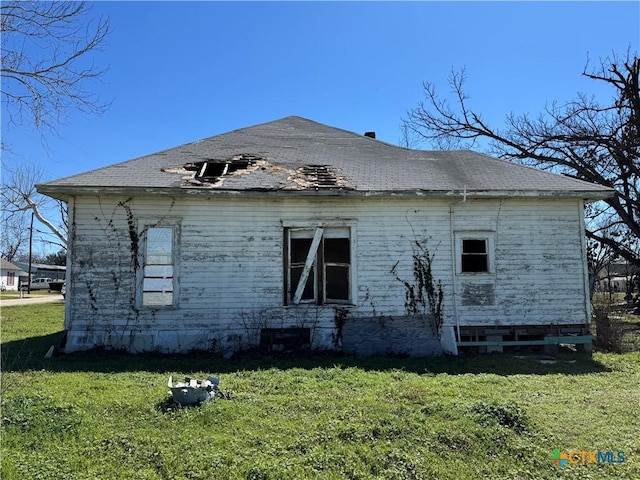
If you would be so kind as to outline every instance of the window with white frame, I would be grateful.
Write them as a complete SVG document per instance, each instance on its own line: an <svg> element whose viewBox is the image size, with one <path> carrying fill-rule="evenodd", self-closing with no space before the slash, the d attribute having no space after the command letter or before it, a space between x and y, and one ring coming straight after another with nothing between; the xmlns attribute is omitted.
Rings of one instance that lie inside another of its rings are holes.
<svg viewBox="0 0 640 480"><path fill-rule="evenodd" d="M153 307L169 307L174 305L175 299L175 261L174 254L175 246L176 226L172 225L164 226L148 226L144 231L143 269L142 288L142 305Z"/></svg>
<svg viewBox="0 0 640 480"><path fill-rule="evenodd" d="M493 246L493 233L471 233L458 234L456 240L456 249L458 253L457 273L468 274L473 274L492 273L493 269L493 260L492 256Z"/></svg>
<svg viewBox="0 0 640 480"><path fill-rule="evenodd" d="M285 270L286 304L293 305L301 303L324 304L347 304L352 303L352 256L351 233L349 227L318 227L313 229L309 228L285 228Z"/></svg>

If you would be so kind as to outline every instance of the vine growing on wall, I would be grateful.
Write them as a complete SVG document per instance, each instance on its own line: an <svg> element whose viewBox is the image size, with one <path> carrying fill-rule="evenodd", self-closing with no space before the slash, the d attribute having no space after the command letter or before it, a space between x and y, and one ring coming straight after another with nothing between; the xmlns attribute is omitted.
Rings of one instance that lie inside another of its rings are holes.
<svg viewBox="0 0 640 480"><path fill-rule="evenodd" d="M434 278L432 270L433 256L429 251L426 245L415 239L412 244L413 276L413 282L401 279L395 271L397 264L393 267L392 272L397 280L401 282L405 289L405 308L408 315L425 315L429 317L433 333L440 338L443 324L443 303L444 295L441 281Z"/></svg>
<svg viewBox="0 0 640 480"><path fill-rule="evenodd" d="M138 252L139 238L135 218L132 212L132 210L129 204L133 198L130 198L125 201L122 201L117 204L117 207L120 207L126 212L128 231L130 241L132 265L134 273L136 272L139 267L139 250Z"/></svg>
<svg viewBox="0 0 640 480"><path fill-rule="evenodd" d="M335 308L334 323L336 330L333 336L333 344L336 349L340 348L342 344L343 332L343 328L348 318L349 314L349 310L346 308Z"/></svg>

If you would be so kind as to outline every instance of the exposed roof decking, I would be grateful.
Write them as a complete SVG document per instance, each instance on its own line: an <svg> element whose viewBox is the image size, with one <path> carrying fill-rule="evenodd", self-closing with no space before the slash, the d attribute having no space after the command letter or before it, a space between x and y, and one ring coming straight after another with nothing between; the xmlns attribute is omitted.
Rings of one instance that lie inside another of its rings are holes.
<svg viewBox="0 0 640 480"><path fill-rule="evenodd" d="M350 192L357 193L425 192L432 194L466 191L471 195L550 195L581 196L585 198L602 198L612 195L612 189L535 169L470 151L424 151L407 149L298 117L287 117L279 120L237 130L81 174L45 183L37 187L42 193L71 195L92 189L151 190L266 191ZM225 162L248 155L258 160L249 167L221 177L219 181L205 182L198 181L196 172L183 169L186 164L201 165L205 162ZM320 166L329 168L338 181L334 184L320 185L309 180L305 166Z"/></svg>

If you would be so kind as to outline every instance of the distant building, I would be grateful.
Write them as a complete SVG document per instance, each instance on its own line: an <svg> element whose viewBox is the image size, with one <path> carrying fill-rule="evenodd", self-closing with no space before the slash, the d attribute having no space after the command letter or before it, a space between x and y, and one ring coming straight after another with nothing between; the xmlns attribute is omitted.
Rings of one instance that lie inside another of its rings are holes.
<svg viewBox="0 0 640 480"><path fill-rule="evenodd" d="M596 284L596 290L602 292L621 293L625 293L634 287L632 284L635 280L639 272L631 264L625 263L614 263L603 268L598 272Z"/></svg>
<svg viewBox="0 0 640 480"><path fill-rule="evenodd" d="M17 291L20 281L20 277L23 277L26 282L27 275L21 268L15 265L15 264L4 259L0 259L0 283L3 289L4 290L13 291Z"/></svg>
<svg viewBox="0 0 640 480"><path fill-rule="evenodd" d="M66 266L31 263L31 275L32 279L39 278L50 278L53 280L65 280L66 272ZM15 265L25 272L29 272L29 262L13 262Z"/></svg>

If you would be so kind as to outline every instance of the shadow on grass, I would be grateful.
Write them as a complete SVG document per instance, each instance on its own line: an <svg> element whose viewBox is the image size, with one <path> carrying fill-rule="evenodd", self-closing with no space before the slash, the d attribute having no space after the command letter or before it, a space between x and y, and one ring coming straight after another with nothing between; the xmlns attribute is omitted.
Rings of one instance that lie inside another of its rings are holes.
<svg viewBox="0 0 640 480"><path fill-rule="evenodd" d="M589 355L574 353L564 353L554 356L499 354L453 357L449 356L416 358L366 357L323 352L235 359L227 360L206 352L176 355L144 354L131 354L115 351L95 350L70 354L56 355L51 358L44 358L50 347L59 344L64 334L60 331L49 335L2 343L2 370L9 371L47 370L57 372L92 372L109 373L139 371L170 373L182 372L188 374L197 372L226 373L274 368L283 370L295 368L309 369L318 368L356 368L366 371L385 371L400 370L421 374L469 374L490 373L500 375L531 374L537 375L556 374L578 375L610 371L608 367L595 360Z"/></svg>
<svg viewBox="0 0 640 480"><path fill-rule="evenodd" d="M58 345L61 341L65 332L61 331L52 334L6 342L3 342L0 346L2 365L2 371L24 371L44 368L43 363L46 359L44 357L52 345Z"/></svg>

